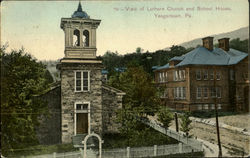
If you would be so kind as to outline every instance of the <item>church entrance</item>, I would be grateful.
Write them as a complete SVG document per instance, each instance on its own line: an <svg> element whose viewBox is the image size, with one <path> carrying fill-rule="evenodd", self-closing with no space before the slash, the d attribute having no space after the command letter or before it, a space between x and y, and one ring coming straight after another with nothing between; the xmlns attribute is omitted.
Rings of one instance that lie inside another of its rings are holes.
<svg viewBox="0 0 250 158"><path fill-rule="evenodd" d="M86 113L77 113L76 116L77 117L76 124L76 134L81 134L88 133L88 114Z"/></svg>
<svg viewBox="0 0 250 158"><path fill-rule="evenodd" d="M75 123L75 132L73 132L77 135L78 134L88 134L90 130L89 128L90 117L89 102L84 102L82 103L80 102L75 104L75 115L74 119Z"/></svg>
<svg viewBox="0 0 250 158"><path fill-rule="evenodd" d="M244 89L244 110L245 112L249 112L249 86L246 86Z"/></svg>

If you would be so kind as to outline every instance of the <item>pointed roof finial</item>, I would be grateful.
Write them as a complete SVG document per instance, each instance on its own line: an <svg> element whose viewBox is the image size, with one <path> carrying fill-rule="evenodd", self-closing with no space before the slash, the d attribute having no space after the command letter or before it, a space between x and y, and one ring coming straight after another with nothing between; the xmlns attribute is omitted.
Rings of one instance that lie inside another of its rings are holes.
<svg viewBox="0 0 250 158"><path fill-rule="evenodd" d="M78 8L77 9L72 16L72 18L84 18L89 19L90 18L87 13L82 10L82 8L80 0L79 1Z"/></svg>
<svg viewBox="0 0 250 158"><path fill-rule="evenodd" d="M78 12L82 12L82 8L80 0L79 1L77 12L78 10Z"/></svg>

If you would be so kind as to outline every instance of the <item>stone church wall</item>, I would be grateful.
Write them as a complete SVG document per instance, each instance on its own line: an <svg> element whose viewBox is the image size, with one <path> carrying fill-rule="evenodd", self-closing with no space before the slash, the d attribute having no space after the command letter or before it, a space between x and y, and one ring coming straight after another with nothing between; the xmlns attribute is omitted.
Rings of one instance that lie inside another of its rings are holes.
<svg viewBox="0 0 250 158"><path fill-rule="evenodd" d="M120 131L118 129L119 127L121 125L116 122L117 118L117 111L122 108L122 101L123 95L125 95L126 94L116 89L105 85L105 86L102 87L102 91L103 97L102 95L103 101L103 133L116 133Z"/></svg>
<svg viewBox="0 0 250 158"><path fill-rule="evenodd" d="M40 116L39 121L40 119L40 124L37 128L36 130L38 139L40 144L49 145L53 144L57 144L61 143L61 95L60 97L61 90L60 86L58 86L51 89L51 90L37 98L41 99L47 103L48 107L48 116Z"/></svg>
<svg viewBox="0 0 250 158"><path fill-rule="evenodd" d="M102 134L102 92L101 88L102 84L101 77L101 72L102 66L97 64L90 64L92 65L84 64L71 64L67 63L62 65L61 70L61 86L62 108L62 143L68 143L72 142L72 137L74 134L74 106L75 102L90 102L90 127L91 131L89 132L94 132L98 134ZM90 70L90 91L86 92L75 92L75 70Z"/></svg>

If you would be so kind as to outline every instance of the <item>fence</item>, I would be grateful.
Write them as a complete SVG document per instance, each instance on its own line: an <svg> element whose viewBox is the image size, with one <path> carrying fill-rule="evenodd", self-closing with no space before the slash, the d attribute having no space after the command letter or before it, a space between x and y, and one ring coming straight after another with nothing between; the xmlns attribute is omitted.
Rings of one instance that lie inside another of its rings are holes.
<svg viewBox="0 0 250 158"><path fill-rule="evenodd" d="M180 143L179 144L163 145L158 146L156 145L148 147L135 147L131 148L129 147L125 148L109 149L102 150L102 158L140 158L147 157L164 156L174 154L180 154L185 153L198 152L198 150L194 149L188 145ZM63 153L56 153L44 155L34 156L30 156L33 158L83 158L83 150L80 151ZM88 158L95 158L99 157L97 156L91 155L93 156L88 156Z"/></svg>
<svg viewBox="0 0 250 158"><path fill-rule="evenodd" d="M142 117L140 118L138 117L137 119L141 121L143 123L147 125L164 134L181 142L190 146L199 151L202 151L202 142L200 142L197 140L193 138L189 138L180 133L177 132L169 129L167 129L158 124L155 120L150 120L147 118Z"/></svg>
<svg viewBox="0 0 250 158"><path fill-rule="evenodd" d="M194 149L188 145L187 145L180 143L178 144L164 145L158 146L156 145L148 147L137 147L131 148L129 147L121 149L103 150L102 157L103 158L138 158L147 157L164 156L174 154L180 154L185 153L198 152L198 150Z"/></svg>
<svg viewBox="0 0 250 158"><path fill-rule="evenodd" d="M59 153L48 154L44 155L32 156L27 156L27 158L83 158L83 152L79 151L77 151L73 152Z"/></svg>

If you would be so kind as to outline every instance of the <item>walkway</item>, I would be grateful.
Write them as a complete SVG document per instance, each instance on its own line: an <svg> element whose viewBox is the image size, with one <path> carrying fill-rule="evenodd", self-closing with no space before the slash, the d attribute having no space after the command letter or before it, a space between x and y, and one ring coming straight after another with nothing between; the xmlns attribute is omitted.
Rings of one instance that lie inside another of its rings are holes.
<svg viewBox="0 0 250 158"><path fill-rule="evenodd" d="M161 124L153 117L148 116L150 117L146 118L138 118L138 120L145 124L162 133L163 134L167 135L172 138L173 138L178 141L190 146L196 151L201 151L203 150L202 145L202 143L197 140L193 138L189 138L184 135L183 133L179 133L171 129L167 129L161 126Z"/></svg>

